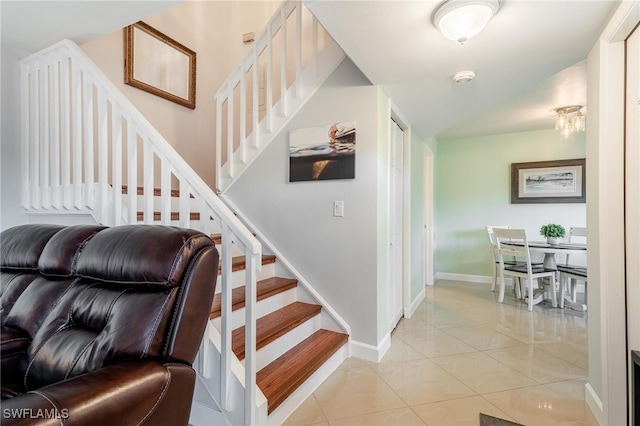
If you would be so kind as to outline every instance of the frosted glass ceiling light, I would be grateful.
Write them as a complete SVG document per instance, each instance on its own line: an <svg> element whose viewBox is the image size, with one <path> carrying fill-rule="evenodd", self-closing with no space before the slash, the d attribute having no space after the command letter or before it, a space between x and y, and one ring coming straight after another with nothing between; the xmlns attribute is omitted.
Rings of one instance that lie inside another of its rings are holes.
<svg viewBox="0 0 640 426"><path fill-rule="evenodd" d="M491 17L498 11L499 5L499 0L448 0L437 7L433 15L433 23L442 33L446 38L463 44L470 38L476 35L484 28Z"/></svg>

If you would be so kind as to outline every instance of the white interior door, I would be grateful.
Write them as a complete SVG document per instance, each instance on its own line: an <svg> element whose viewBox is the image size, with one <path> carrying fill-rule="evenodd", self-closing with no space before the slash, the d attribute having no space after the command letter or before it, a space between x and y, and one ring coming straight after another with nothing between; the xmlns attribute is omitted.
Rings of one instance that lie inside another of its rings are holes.
<svg viewBox="0 0 640 426"><path fill-rule="evenodd" d="M404 135L403 131L395 121L391 118L390 127L390 151L389 174L390 179L389 220L390 243L389 264L389 295L388 300L390 317L390 330L393 330L402 316L403 274L403 154Z"/></svg>

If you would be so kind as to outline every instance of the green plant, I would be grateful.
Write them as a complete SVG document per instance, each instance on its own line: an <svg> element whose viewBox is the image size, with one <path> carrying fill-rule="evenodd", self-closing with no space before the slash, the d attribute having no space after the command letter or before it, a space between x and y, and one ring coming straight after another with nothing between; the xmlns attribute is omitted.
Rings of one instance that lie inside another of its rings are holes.
<svg viewBox="0 0 640 426"><path fill-rule="evenodd" d="M540 234L548 238L550 237L561 238L565 236L565 229L562 225L554 224L543 225L540 229Z"/></svg>

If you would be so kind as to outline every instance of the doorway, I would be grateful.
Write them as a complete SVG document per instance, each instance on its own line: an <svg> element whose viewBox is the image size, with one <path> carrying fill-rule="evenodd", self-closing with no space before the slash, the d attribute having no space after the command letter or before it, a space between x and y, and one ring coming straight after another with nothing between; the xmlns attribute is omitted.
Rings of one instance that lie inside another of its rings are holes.
<svg viewBox="0 0 640 426"><path fill-rule="evenodd" d="M389 275L388 308L390 322L389 326L390 332L394 329L402 316L403 306L403 239L404 196L404 131L392 117L390 123L389 146Z"/></svg>

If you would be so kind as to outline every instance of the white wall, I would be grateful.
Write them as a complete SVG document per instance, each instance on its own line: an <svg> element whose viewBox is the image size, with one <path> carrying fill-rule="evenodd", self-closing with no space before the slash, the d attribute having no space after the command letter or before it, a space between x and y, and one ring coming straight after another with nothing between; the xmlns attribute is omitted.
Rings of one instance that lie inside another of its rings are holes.
<svg viewBox="0 0 640 426"><path fill-rule="evenodd" d="M237 66L243 56L251 47L242 43L242 34L250 32L259 33L281 3L277 1L188 1L151 17L145 18L144 22L196 52L197 56L196 95L196 109L192 110L133 87L124 84L124 62L123 31L119 30L85 44L81 48L142 113L207 183L213 187L215 179L214 161L215 109L214 96L233 68Z"/></svg>
<svg viewBox="0 0 640 426"><path fill-rule="evenodd" d="M587 177L588 217L588 236L591 247L588 262L589 275L588 292L589 325L588 330L589 352L589 381L586 387L586 400L601 425L618 425L627 424L627 334L625 311L625 290L624 173L625 123L624 119L625 73L625 39L640 22L640 2L636 0L622 2L590 52L588 58L588 72L589 126L587 130L587 157L591 164ZM638 262L637 258L627 258L625 262Z"/></svg>
<svg viewBox="0 0 640 426"><path fill-rule="evenodd" d="M301 273L329 303L351 326L353 340L376 346L378 342L377 330L378 306L382 303L376 297L377 271L377 215L376 210L378 165L377 156L379 134L377 124L378 92L349 60L345 60L305 106L229 190L227 194L230 198ZM355 121L357 126L356 179L288 183L288 130L318 126L344 121ZM340 218L331 216L333 200L343 200L345 204L345 216Z"/></svg>
<svg viewBox="0 0 640 426"><path fill-rule="evenodd" d="M586 158L585 133L579 133L566 140L561 139L556 130L544 130L439 141L436 161L436 273L468 275L479 280L478 276L491 277L493 263L485 225L509 225L513 227L526 229L530 240L545 239L539 234L540 226L549 223L558 223L566 227L586 225L586 204L510 204L510 163L581 158ZM591 165L587 162L587 172ZM580 260L572 258L572 263Z"/></svg>
<svg viewBox="0 0 640 426"><path fill-rule="evenodd" d="M25 52L18 52L2 44L1 53L1 113L0 124L1 132L0 165L1 169L0 180L0 231L19 224L26 223L27 219L20 205L21 200L20 143L20 110L18 106L20 102L19 89L19 59L25 56Z"/></svg>

